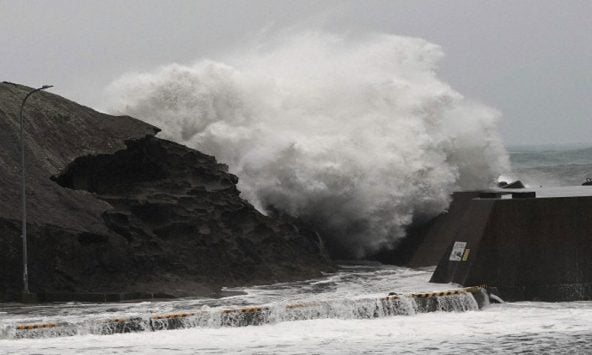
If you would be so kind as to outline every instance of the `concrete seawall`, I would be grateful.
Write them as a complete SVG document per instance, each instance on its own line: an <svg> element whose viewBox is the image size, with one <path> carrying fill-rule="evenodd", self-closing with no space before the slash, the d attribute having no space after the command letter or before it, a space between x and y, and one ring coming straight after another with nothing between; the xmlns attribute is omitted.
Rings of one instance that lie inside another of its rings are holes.
<svg viewBox="0 0 592 355"><path fill-rule="evenodd" d="M289 321L333 318L334 319L367 319L435 312L458 312L479 310L490 303L486 289L481 286L443 291L413 293L404 295L392 293L379 298L369 297L319 300L306 302L282 302L256 306L230 307L203 307L196 309L187 309L181 312L161 314L136 314L115 318L101 318L91 317L75 321L57 318L47 319L43 322L19 322L3 327L0 323L0 339L37 338L92 334L99 335L107 335L119 333L142 332L201 327L233 327L254 326Z"/></svg>
<svg viewBox="0 0 592 355"><path fill-rule="evenodd" d="M512 301L523 300L559 301L592 299L592 196L582 196L582 187L572 189L580 193L570 193L566 189L562 198L559 193L545 196L545 191L536 191L542 198L523 198L526 194L512 198L497 198L496 194L480 194L491 198L483 198L474 192L456 193L448 213L438 217L422 235L423 240L411 257L409 266L438 265L431 282L454 282L466 286L485 284L496 290L503 299ZM433 259L439 254L439 262ZM585 192L592 194L592 189Z"/></svg>

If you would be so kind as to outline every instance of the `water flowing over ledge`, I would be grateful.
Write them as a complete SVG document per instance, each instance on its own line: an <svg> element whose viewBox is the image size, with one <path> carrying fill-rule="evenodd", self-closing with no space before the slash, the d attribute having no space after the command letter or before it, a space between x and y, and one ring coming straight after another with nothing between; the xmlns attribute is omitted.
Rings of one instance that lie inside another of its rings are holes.
<svg viewBox="0 0 592 355"><path fill-rule="evenodd" d="M470 287L456 290L400 295L392 293L382 298L348 298L344 299L293 303L281 302L260 306L238 307L211 307L204 306L200 309L167 314L149 314L123 318L101 318L89 319L78 322L53 321L7 324L0 331L0 338L16 339L21 338L37 338L67 336L92 334L97 335L107 335L119 333L141 332L202 327L210 328L251 326L289 321L333 318L338 319L367 319L432 312L460 312L477 310L488 304L488 295L483 287Z"/></svg>

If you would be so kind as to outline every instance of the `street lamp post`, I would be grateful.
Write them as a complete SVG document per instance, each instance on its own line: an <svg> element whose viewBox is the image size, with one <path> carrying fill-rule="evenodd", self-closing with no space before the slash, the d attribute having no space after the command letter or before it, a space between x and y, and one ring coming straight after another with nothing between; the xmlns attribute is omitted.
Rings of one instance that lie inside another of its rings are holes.
<svg viewBox="0 0 592 355"><path fill-rule="evenodd" d="M46 85L33 90L28 93L22 101L19 114L20 122L21 163L21 188L22 210L22 231L23 253L23 291L25 294L29 294L28 270L27 251L27 224L26 201L26 189L25 166L25 155L23 111L26 102L29 97L35 93L53 87L52 85Z"/></svg>

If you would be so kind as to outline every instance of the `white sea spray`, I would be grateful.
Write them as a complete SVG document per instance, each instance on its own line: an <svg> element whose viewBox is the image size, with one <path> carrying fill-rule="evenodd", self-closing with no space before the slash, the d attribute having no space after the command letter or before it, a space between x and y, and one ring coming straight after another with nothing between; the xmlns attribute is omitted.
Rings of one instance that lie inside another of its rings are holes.
<svg viewBox="0 0 592 355"><path fill-rule="evenodd" d="M261 42L218 61L203 59L191 65L170 64L147 73L128 73L112 83L108 89L113 113L126 114L146 120L163 129L162 136L216 156L218 160L229 165L231 171L240 177L239 187L243 196L263 212L271 207L304 220L319 229L334 252L342 256L359 257L393 245L404 236L406 227L418 216L434 216L447 208L453 190L489 187L501 173L509 170L507 155L497 132L498 113L491 108L469 101L436 76L437 63L444 56L441 48L422 39L383 34L358 36L338 35L312 31Z"/></svg>

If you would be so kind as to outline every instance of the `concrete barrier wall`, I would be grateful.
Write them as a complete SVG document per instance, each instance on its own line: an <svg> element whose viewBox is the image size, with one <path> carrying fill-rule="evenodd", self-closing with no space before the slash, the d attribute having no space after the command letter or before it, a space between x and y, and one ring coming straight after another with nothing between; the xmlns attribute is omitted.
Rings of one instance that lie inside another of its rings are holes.
<svg viewBox="0 0 592 355"><path fill-rule="evenodd" d="M430 221L424 228L417 228L410 231L408 237L402 242L409 245L406 249L407 259L402 263L406 266L411 267L420 267L437 265L443 254L458 237L459 234L466 234L471 233L475 235L480 235L488 217L488 211L481 211L491 205L491 202L479 203L480 216L471 213L476 206L474 199L479 196L479 192L473 191L469 192L454 192L453 199L447 211L443 214ZM398 260L383 260L387 262ZM479 222L473 220L478 217Z"/></svg>
<svg viewBox="0 0 592 355"><path fill-rule="evenodd" d="M432 282L454 282L464 285L486 284L497 289L501 297L507 300L532 300L553 301L592 300L592 197L557 197L553 198L488 199L473 198L458 205L466 212L457 214L462 218L444 218L439 222L449 230L440 234L433 230L427 233L425 248L432 247L443 255L432 278ZM465 248L470 250L466 260L449 260L454 245L457 241L467 243ZM446 250L437 246L447 242ZM439 244L428 242L437 239ZM422 258L420 249L417 258Z"/></svg>

